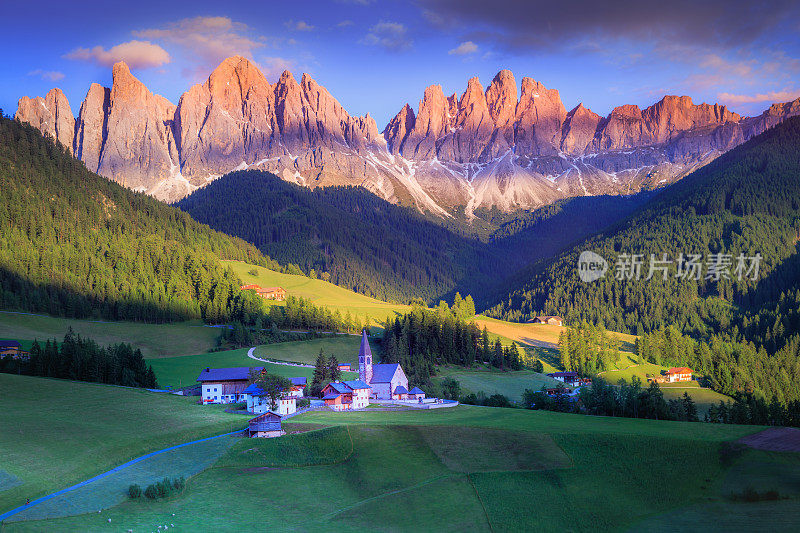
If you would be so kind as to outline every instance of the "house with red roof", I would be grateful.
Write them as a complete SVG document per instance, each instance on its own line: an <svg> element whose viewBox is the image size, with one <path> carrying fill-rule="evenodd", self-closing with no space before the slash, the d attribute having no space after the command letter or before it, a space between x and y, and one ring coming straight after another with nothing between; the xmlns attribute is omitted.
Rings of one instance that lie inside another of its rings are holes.
<svg viewBox="0 0 800 533"><path fill-rule="evenodd" d="M693 370L687 367L671 367L666 373L665 377L665 381L669 383L691 381L692 379Z"/></svg>
<svg viewBox="0 0 800 533"><path fill-rule="evenodd" d="M331 382L322 389L322 398L326 406L338 411L343 410L364 409L369 403L370 393L371 387L361 380L341 381Z"/></svg>

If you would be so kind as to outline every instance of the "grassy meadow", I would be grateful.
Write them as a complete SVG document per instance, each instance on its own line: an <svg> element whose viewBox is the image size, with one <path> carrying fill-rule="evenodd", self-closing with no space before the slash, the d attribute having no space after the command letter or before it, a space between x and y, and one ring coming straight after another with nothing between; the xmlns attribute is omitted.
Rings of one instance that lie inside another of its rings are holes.
<svg viewBox="0 0 800 533"><path fill-rule="evenodd" d="M246 417L224 413L222 406L202 406L196 404L196 399L113 386L34 377L0 374L0 470L15 477L20 483L0 493L0 513L25 503L26 498L35 498L86 479L146 453L172 445L235 430L244 426Z"/></svg>
<svg viewBox="0 0 800 533"><path fill-rule="evenodd" d="M434 378L435 381L439 382L448 377L457 380L461 387L461 394L484 392L488 396L495 394L501 394L513 401L521 401L525 389L539 390L544 386L555 386L558 382L554 379L542 374L527 370L502 372L498 370L484 368L467 370L456 367L442 367Z"/></svg>
<svg viewBox="0 0 800 533"><path fill-rule="evenodd" d="M720 454L722 444L762 429L756 427L583 416L522 410L461 406L441 410L343 413L321 412L303 414L285 424L286 430L320 428L275 439L243 439L227 448L211 468L189 478L185 492L163 501L126 501L104 511L44 520L7 523L2 531L80 530L84 531L153 530L159 525L185 529L223 530L236 529L274 529L300 532L318 528L359 527L374 531L426 530L449 531L571 530L619 530L666 525L671 515L688 523L710 505L728 509L728 513L758 516L758 504L732 502L728 495L753 482L757 488L773 487L792 499L774 503L776 531L787 530L792 515L782 514L797 508L798 485L784 474L800 468L800 454L743 453L730 464Z"/></svg>
<svg viewBox="0 0 800 533"><path fill-rule="evenodd" d="M90 338L102 345L109 345L119 343L128 343L141 350L146 358L196 354L209 351L215 346L220 333L219 329L204 326L200 321L168 324L151 324L131 322L114 322L58 318L31 314L0 311L0 338L24 341L32 341L36 339L43 343L48 339L62 340L69 327L82 336Z"/></svg>
<svg viewBox="0 0 800 533"><path fill-rule="evenodd" d="M236 261L223 261L223 265L230 266L245 284L256 284L263 287L280 286L286 289L288 295L305 298L311 300L318 305L323 305L333 310L339 310L343 315L349 312L355 316L359 316L363 320L369 315L373 323L382 322L387 318L406 313L411 308L406 305L388 303L359 294L331 283L298 275L286 274ZM253 268L259 272L255 276L249 273ZM270 302L271 305L281 305L281 302Z"/></svg>
<svg viewBox="0 0 800 533"><path fill-rule="evenodd" d="M255 357L279 361L288 361L314 365L321 348L327 356L335 355L340 364L349 364L355 369L358 364L358 356L361 339L358 335L336 335L338 336L271 344L257 347L254 353ZM374 339L370 339L370 346L373 354L377 360L381 352L380 345Z"/></svg>

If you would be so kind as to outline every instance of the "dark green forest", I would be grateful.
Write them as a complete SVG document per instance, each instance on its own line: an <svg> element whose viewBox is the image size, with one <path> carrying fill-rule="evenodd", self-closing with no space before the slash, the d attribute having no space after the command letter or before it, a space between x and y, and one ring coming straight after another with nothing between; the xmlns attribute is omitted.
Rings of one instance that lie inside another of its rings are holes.
<svg viewBox="0 0 800 533"><path fill-rule="evenodd" d="M99 346L94 340L81 337L70 328L60 344L54 339L46 341L43 347L39 342L34 342L28 358L15 358L8 356L0 358L0 372L84 381L133 387L157 388L158 384L151 366L147 365L139 349L135 349L129 344L122 343L106 347Z"/></svg>
<svg viewBox="0 0 800 533"><path fill-rule="evenodd" d="M536 262L553 255L570 244L627 215L644 202L647 196L574 199L528 213L520 213L518 220L504 223L492 236L485 240L446 229L446 221L435 222L413 209L394 205L359 187L331 187L312 189L285 182L267 171L239 171L222 177L175 204L196 219L220 231L240 237L282 263L295 263L304 271L360 293L388 301L406 303L417 296L433 304L443 297L451 302L456 291L473 296L479 309L492 304ZM598 216L590 220L578 215L588 209L598 212Z"/></svg>
<svg viewBox="0 0 800 533"><path fill-rule="evenodd" d="M209 322L222 322L254 312L259 304L251 291L241 292L235 274L220 267L218 259L236 259L273 268L281 268L251 245L213 230L193 220L189 215L141 193L137 193L90 172L59 145L44 137L33 127L2 117L0 121L0 299L0 307L67 317L94 317L155 322L200 318Z"/></svg>
<svg viewBox="0 0 800 533"><path fill-rule="evenodd" d="M798 399L800 376L800 268L798 241L800 237L800 118L793 118L758 136L676 183L632 216L551 261L518 290L513 292L487 314L510 320L524 320L536 314L562 315L573 326L583 321L617 331L646 335L640 342L640 355L659 364L694 366L710 375L712 387L729 395L751 393L787 401ZM727 254L732 258L728 278L709 278L706 264L699 277L677 277L677 264L671 265L665 280L660 272L647 281L651 253L657 259L701 254L705 262L714 254ZM609 262L609 270L602 279L585 284L578 277L577 258L583 250L593 250ZM642 254L642 279L619 277L615 262L621 254ZM758 280L735 276L738 255L761 256Z"/></svg>

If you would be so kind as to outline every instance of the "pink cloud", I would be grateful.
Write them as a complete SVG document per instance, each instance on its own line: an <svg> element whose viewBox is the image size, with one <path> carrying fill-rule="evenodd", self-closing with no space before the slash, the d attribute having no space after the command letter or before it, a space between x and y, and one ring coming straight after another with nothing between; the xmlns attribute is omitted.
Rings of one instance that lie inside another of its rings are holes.
<svg viewBox="0 0 800 533"><path fill-rule="evenodd" d="M86 48L80 47L73 50L64 56L68 59L93 62L105 66L110 66L119 61L124 61L131 69L137 69L157 67L170 62L170 55L161 47L148 41L133 40L114 46L107 50L101 46L96 46L92 48Z"/></svg>

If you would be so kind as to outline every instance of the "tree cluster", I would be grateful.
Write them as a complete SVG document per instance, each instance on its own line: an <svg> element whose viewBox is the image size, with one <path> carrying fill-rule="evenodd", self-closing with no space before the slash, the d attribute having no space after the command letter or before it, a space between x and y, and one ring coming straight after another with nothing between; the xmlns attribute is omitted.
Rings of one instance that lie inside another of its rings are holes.
<svg viewBox="0 0 800 533"><path fill-rule="evenodd" d="M81 337L70 328L60 344L54 339L47 341L44 346L35 341L28 358L13 359L9 356L0 359L0 372L102 383L132 387L157 388L158 384L151 366L147 365L139 349L133 349L131 345L122 343L102 348L93 340Z"/></svg>

